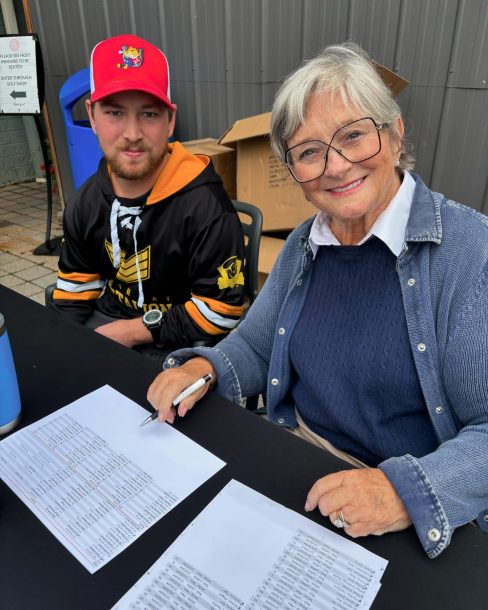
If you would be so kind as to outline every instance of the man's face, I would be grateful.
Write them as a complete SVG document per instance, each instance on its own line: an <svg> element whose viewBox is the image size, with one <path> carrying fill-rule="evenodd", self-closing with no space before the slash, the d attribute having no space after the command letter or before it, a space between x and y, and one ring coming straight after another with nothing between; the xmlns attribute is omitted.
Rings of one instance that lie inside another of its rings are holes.
<svg viewBox="0 0 488 610"><path fill-rule="evenodd" d="M100 146L109 164L114 179L120 182L131 181L141 181L149 190L158 176L167 152L168 142L173 133L175 121L175 111L171 113L163 103L152 95L138 91L128 91L112 95L93 104L88 100L86 104L92 128L98 138Z"/></svg>

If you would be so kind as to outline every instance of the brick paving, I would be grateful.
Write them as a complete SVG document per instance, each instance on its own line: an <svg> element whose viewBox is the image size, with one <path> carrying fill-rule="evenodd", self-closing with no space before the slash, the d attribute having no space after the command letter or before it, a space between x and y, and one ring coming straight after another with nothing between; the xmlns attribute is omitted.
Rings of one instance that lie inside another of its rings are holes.
<svg viewBox="0 0 488 610"><path fill-rule="evenodd" d="M39 246L45 243L46 237L47 207L47 197L46 184L30 181L0 187L0 283L44 305L44 288L56 280L57 265L58 257L49 255L34 255L33 251ZM62 235L61 208L59 197L53 196L52 224L49 238L53 239Z"/></svg>

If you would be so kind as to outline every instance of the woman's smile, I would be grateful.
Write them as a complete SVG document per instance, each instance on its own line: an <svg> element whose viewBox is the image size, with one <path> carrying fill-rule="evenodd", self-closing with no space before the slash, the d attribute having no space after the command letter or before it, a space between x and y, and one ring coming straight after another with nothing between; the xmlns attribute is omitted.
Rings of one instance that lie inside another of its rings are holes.
<svg viewBox="0 0 488 610"><path fill-rule="evenodd" d="M355 193L362 185L366 179L366 177L364 177L345 184L341 186L331 188L326 190L332 194L338 196L346 196L350 194Z"/></svg>

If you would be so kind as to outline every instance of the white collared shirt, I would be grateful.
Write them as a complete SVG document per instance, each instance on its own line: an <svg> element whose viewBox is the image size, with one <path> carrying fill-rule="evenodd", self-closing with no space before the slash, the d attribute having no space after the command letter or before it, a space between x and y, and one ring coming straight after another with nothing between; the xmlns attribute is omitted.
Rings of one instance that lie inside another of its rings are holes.
<svg viewBox="0 0 488 610"><path fill-rule="evenodd" d="M399 189L387 207L378 217L369 231L356 245L360 245L364 243L373 235L382 240L397 258L403 247L405 232L410 212L415 186L415 181L408 171L404 171L403 179ZM309 237L309 242L314 259L320 246L341 245L330 229L330 216L321 210L317 215L312 225Z"/></svg>

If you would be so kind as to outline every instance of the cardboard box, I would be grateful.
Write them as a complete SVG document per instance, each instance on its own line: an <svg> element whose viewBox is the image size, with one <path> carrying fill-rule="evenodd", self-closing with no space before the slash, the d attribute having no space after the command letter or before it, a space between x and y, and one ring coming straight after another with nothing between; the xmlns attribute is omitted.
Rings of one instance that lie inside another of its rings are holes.
<svg viewBox="0 0 488 610"><path fill-rule="evenodd" d="M305 199L301 188L294 180L287 169L275 156L271 149L269 141L270 112L236 121L220 140L223 145L235 145L237 149L237 199L255 205L260 208L263 214L263 231L289 230L294 228L306 219L316 213L316 208Z"/></svg>
<svg viewBox="0 0 488 610"><path fill-rule="evenodd" d="M201 154L209 156L212 160L216 171L221 176L225 190L231 199L236 199L236 152L234 148L227 147L219 144L218 140L211 138L207 138L183 142L182 145L193 154Z"/></svg>
<svg viewBox="0 0 488 610"><path fill-rule="evenodd" d="M382 79L384 83L388 86L395 97L409 84L409 81L403 77L380 64L373 62L376 70Z"/></svg>
<svg viewBox="0 0 488 610"><path fill-rule="evenodd" d="M263 231L278 231L292 229L317 212L316 208L305 199L301 188L294 180L288 170L274 155L271 150L269 139L271 112L238 120L220 139L219 144L237 146L237 199L253 204L260 208L263 214ZM389 86L395 96L408 84L407 80L380 64L375 64L376 69L385 83Z"/></svg>
<svg viewBox="0 0 488 610"><path fill-rule="evenodd" d="M263 235L261 238L259 255L258 268L259 275L258 280L258 285L260 291L273 267L276 260L286 240Z"/></svg>

